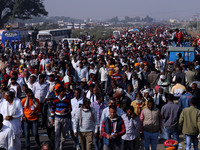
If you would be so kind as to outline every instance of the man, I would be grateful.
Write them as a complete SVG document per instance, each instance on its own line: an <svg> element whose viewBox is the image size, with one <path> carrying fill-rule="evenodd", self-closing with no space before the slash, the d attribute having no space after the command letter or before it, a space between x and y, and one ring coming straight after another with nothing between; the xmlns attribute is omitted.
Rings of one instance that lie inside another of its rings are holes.
<svg viewBox="0 0 200 150"><path fill-rule="evenodd" d="M186 90L186 92L184 94L180 96L180 98L178 102L179 108L180 106L181 111L185 108L190 107L190 102L193 97L195 97L191 94L192 92L192 88L190 87L189 86Z"/></svg>
<svg viewBox="0 0 200 150"><path fill-rule="evenodd" d="M77 135L77 131L79 131L79 142L80 140L82 150L92 150L93 138L93 132L95 129L95 137L97 137L97 129L98 131L97 120L96 113L94 109L95 108L91 108L90 105L91 104L89 99L85 98L83 101L83 106L78 109L77 109L75 118L74 127L74 134L75 138Z"/></svg>
<svg viewBox="0 0 200 150"><path fill-rule="evenodd" d="M6 150L13 150L14 132L13 134L13 131L9 127L3 124L3 116L4 115L0 114L0 140L1 138L0 143L0 148L4 148Z"/></svg>
<svg viewBox="0 0 200 150"><path fill-rule="evenodd" d="M158 76L157 72L156 74L156 70L154 67L151 71L151 72L148 76L148 81L150 84L150 88L154 88L156 84Z"/></svg>
<svg viewBox="0 0 200 150"><path fill-rule="evenodd" d="M70 122L69 119L70 119L71 105L69 98L68 100L65 94L65 88L60 86L57 91L58 91L59 95L53 102L52 106L52 110L51 114L52 116L51 125L53 125L55 121L55 148L56 150L60 149L61 150L63 149L63 145L66 137L66 132ZM61 143L60 141L61 138Z"/></svg>
<svg viewBox="0 0 200 150"><path fill-rule="evenodd" d="M130 106L130 107L127 108L126 114L122 115L122 118L124 121L125 126L126 130L126 134L122 136L122 148L120 149L125 150L135 150L135 145L137 144L136 142L136 138L139 134L138 133L140 125L139 119L135 113L134 112L134 108Z"/></svg>
<svg viewBox="0 0 200 150"><path fill-rule="evenodd" d="M134 109L135 114L138 116L140 116L141 113L143 109L145 109L147 106L147 101L144 101L142 97L142 95L139 91L136 95L136 100L134 100L131 104L131 105Z"/></svg>
<svg viewBox="0 0 200 150"><path fill-rule="evenodd" d="M173 86L171 92L172 95L173 93L175 100L177 100L178 100L184 91L186 91L186 90L185 86L181 84L181 78L179 77L177 78L176 79L176 85ZM179 102L175 101L175 103L177 103Z"/></svg>
<svg viewBox="0 0 200 150"><path fill-rule="evenodd" d="M192 94L195 98L197 101L197 108L200 109L200 90L197 86L197 83L192 83L191 87L192 89Z"/></svg>
<svg viewBox="0 0 200 150"><path fill-rule="evenodd" d="M45 75L41 74L39 76L39 81L35 83L34 82L33 89L34 90L32 90L34 94L35 98L39 99L41 106L41 110L43 110L43 107L49 94L49 83L45 82ZM44 111L41 111L42 115L42 122L41 126L44 127L45 125L45 118L43 112Z"/></svg>
<svg viewBox="0 0 200 150"><path fill-rule="evenodd" d="M37 76L35 74L31 74L28 82L27 85L29 89L33 90L33 86L37 79Z"/></svg>
<svg viewBox="0 0 200 150"><path fill-rule="evenodd" d="M79 66L78 68L75 68L77 73L77 81L80 82L81 82L81 79L86 78L86 81L88 81L88 70L85 66L84 68L82 61L81 63L80 61Z"/></svg>
<svg viewBox="0 0 200 150"><path fill-rule="evenodd" d="M181 78L181 82L179 82L183 85L185 85L186 81L186 76L184 72L183 72L181 67L177 67L176 70L175 77L174 75L173 82L175 82L177 78Z"/></svg>
<svg viewBox="0 0 200 150"><path fill-rule="evenodd" d="M26 150L30 148L30 134L29 132L32 126L32 131L35 138L35 140L39 148L40 144L38 130L38 112L40 112L41 108L39 100L36 98L35 98L31 89L27 89L26 92L27 97L22 100L21 103L24 108L24 115L23 119L24 123L25 143Z"/></svg>
<svg viewBox="0 0 200 150"><path fill-rule="evenodd" d="M173 103L173 98L175 97L171 94L169 94L167 99L168 101L168 103L163 106L161 112L162 117L164 124L164 129L167 136L167 139L171 139L171 135L173 135L173 139L177 141L178 143L179 141L178 125L178 121L180 113L180 109L178 105Z"/></svg>
<svg viewBox="0 0 200 150"><path fill-rule="evenodd" d="M191 148L191 143L193 143L194 149L194 150L198 150L198 139L197 137L199 133L200 129L200 109L199 111L196 107L195 109L196 103L196 99L194 98L192 98L190 104L191 106L187 108L184 109L181 114L179 120L179 128L185 136L186 140L186 150L190 150Z"/></svg>
<svg viewBox="0 0 200 150"><path fill-rule="evenodd" d="M33 91L34 95L38 100L39 98L40 103L43 104L45 103L45 99L47 98L49 91L49 83L45 82L45 75L41 74L39 76L39 81L35 83L34 83L33 87Z"/></svg>
<svg viewBox="0 0 200 150"><path fill-rule="evenodd" d="M21 149L21 144L20 137L22 132L21 125L21 119L23 115L23 109L21 104L20 99L15 98L15 96L13 92L9 91L5 93L5 100L4 100L1 108L2 110L2 114L4 117L4 125L8 126L9 127L14 131L14 135L13 148L15 150Z"/></svg>
<svg viewBox="0 0 200 150"><path fill-rule="evenodd" d="M121 148L121 136L123 136L126 132L124 122L122 118L121 117L117 115L117 110L116 106L112 105L110 106L109 107L109 113L108 117L105 118L102 123L102 127L101 131L103 138L104 150L120 150Z"/></svg>
<svg viewBox="0 0 200 150"><path fill-rule="evenodd" d="M146 150L149 150L151 145L151 150L156 150L157 146L158 140L159 131L161 130L162 121L160 111L156 108L154 106L154 102L153 100L149 100L147 104L147 108L146 108L141 112L140 116L140 120L142 124L142 127L144 135L144 145Z"/></svg>
<svg viewBox="0 0 200 150"><path fill-rule="evenodd" d="M120 108L116 106L118 105L116 105L116 101L114 99L110 99L108 103L109 106L114 105L115 106L118 108L116 108L117 110L117 115L119 116L121 116L126 113ZM102 123L105 118L109 116L109 107L106 107L103 111L101 116L100 125L103 125L102 124ZM100 126L100 131L101 129L101 127L103 126Z"/></svg>
<svg viewBox="0 0 200 150"><path fill-rule="evenodd" d="M71 127L74 128L74 125L76 113L79 108L83 105L83 98L81 96L81 89L77 88L75 91L74 96L76 96L72 99L71 100L71 105L72 109L71 114ZM71 133L75 143L77 149L81 148L80 147L79 144L78 137L74 137L73 129L70 129L72 133Z"/></svg>
<svg viewBox="0 0 200 150"><path fill-rule="evenodd" d="M104 96L105 95L101 94L98 99L98 101L95 101L91 103L91 107L94 108L97 115L97 122L98 130L97 134L98 134L96 138L95 139L95 150L99 150L99 149L101 150L103 148L102 145L100 138L99 140L100 132L100 128L101 124L100 126L100 121L103 110L104 109L108 106L107 105L105 101L104 103Z"/></svg>
<svg viewBox="0 0 200 150"><path fill-rule="evenodd" d="M165 75L161 75L158 81L157 85L162 87L163 88L165 93L169 93L169 87L170 83L169 82L166 78Z"/></svg>
<svg viewBox="0 0 200 150"><path fill-rule="evenodd" d="M8 89L13 91L15 93L15 97L20 98L21 94L21 88L19 84L17 82L17 77L16 76L12 76L11 78L11 82L9 86L8 84Z"/></svg>
<svg viewBox="0 0 200 150"><path fill-rule="evenodd" d="M185 72L186 78L186 82L187 80L186 85L190 86L189 85L194 81L195 81L195 77L196 75L195 71L192 70L194 69L192 65L191 65L187 68L189 69Z"/></svg>

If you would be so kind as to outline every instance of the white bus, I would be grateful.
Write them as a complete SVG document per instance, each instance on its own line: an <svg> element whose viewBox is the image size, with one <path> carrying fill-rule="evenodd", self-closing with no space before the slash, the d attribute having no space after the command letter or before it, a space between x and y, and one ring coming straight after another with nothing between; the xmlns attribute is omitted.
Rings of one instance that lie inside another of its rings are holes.
<svg viewBox="0 0 200 150"><path fill-rule="evenodd" d="M57 29L47 30L43 30L39 31L37 35L37 39L39 42L39 46L40 48L44 48L45 46L46 41L48 43L48 47L51 48L52 44L52 42L54 39L57 43L60 39L61 40L64 38L71 38L72 34L72 30L67 28L62 28L64 29Z"/></svg>

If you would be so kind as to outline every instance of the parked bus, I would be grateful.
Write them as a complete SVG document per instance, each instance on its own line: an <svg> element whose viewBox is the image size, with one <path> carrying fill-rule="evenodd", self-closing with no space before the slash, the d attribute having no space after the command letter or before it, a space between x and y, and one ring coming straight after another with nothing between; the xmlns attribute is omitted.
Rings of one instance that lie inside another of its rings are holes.
<svg viewBox="0 0 200 150"><path fill-rule="evenodd" d="M11 42L20 41L25 42L29 40L29 36L28 31L14 31L16 30L12 31L8 30L9 31L3 31L2 35L1 42L3 49L5 46L6 41L9 45Z"/></svg>
<svg viewBox="0 0 200 150"><path fill-rule="evenodd" d="M63 39L64 38L71 38L72 34L72 30L70 29L62 28L64 29L57 29L47 30L43 30L39 31L37 35L37 39L39 42L39 46L40 48L44 48L45 46L46 41L48 45L48 48L51 48L52 44L52 41L55 40L57 42Z"/></svg>

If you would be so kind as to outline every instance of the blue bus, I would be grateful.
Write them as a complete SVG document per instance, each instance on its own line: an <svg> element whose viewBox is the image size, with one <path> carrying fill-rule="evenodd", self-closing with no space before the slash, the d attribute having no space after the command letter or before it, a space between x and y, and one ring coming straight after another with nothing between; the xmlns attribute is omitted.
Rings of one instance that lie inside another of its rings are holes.
<svg viewBox="0 0 200 150"><path fill-rule="evenodd" d="M2 46L4 49L6 41L10 42L7 44L10 44L12 42L19 41L23 41L23 42L27 41L29 37L28 32L29 31L11 31L7 30L9 31L3 31L1 41Z"/></svg>

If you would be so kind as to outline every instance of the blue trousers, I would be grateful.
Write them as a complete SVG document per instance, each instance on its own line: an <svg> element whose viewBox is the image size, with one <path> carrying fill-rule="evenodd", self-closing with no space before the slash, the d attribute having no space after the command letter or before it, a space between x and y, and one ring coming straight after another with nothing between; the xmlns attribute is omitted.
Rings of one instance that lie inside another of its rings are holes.
<svg viewBox="0 0 200 150"><path fill-rule="evenodd" d="M25 122L24 120L24 126L25 140L25 146L26 148L30 148L30 130L32 129L33 136L35 137L35 140L39 147L40 145L38 130L38 122L37 120L33 121L26 120Z"/></svg>
<svg viewBox="0 0 200 150"><path fill-rule="evenodd" d="M158 132L152 133L144 131L144 142L145 150L150 150L150 146L151 146L151 150L156 150L158 142L158 137L159 133Z"/></svg>

